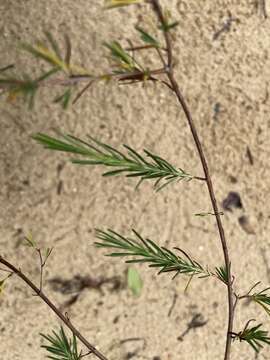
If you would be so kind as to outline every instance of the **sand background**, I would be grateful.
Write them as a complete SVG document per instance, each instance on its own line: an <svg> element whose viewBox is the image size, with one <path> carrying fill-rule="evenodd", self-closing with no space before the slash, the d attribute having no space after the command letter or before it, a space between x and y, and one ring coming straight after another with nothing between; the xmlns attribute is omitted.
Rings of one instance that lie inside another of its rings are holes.
<svg viewBox="0 0 270 360"><path fill-rule="evenodd" d="M162 245L183 248L204 264L212 267L224 263L214 217L197 218L194 213L212 211L206 189L200 182L178 183L156 194L149 183L144 183L138 191L134 191L135 181L123 178L102 179L100 168L80 168L68 163L67 156L46 151L32 141L30 135L39 131L52 133L54 128L79 136L90 134L117 147L126 142L139 151L146 148L164 157L174 164L198 175L202 172L186 120L174 97L161 85L109 86L94 87L77 104L65 112L51 102L51 90L43 90L31 112L23 103L8 104L2 99L0 105L0 202L1 253L20 267L38 283L38 258L29 249L20 245L24 234L31 232L42 247L54 246L54 252L46 267L44 287L48 295L60 306L73 296L53 291L49 280L56 276L71 280L78 274L95 278L118 276L124 285L115 292L110 284L102 285L102 290L84 289L75 303L64 310L89 341L94 344L111 359L126 359L134 351L136 359L222 360L227 322L226 313L226 288L212 279L194 280L185 294L186 278L179 277L173 281L166 275L157 277L152 270L142 266L136 266L145 282L141 297L135 298L125 284L127 265L105 257L103 252L94 248L94 228L112 228L126 235L134 228ZM270 221L270 188L268 159L270 154L269 128L270 24L255 1L193 0L186 1L164 1L180 24L175 33L174 51L176 75L191 110L208 159L219 204L230 191L238 191L244 208L224 213L223 221L230 250L236 289L243 292L259 280L269 286ZM101 0L39 0L1 0L0 5L0 68L14 61L19 70L35 71L38 62L19 51L16 44L21 40L30 42L43 37L44 30L50 30L61 43L65 32L69 34L74 48L74 59L93 71L108 66L101 43L113 39L139 41L132 27L145 21L149 27L154 22L146 6L103 12ZM19 279L12 278L0 300L0 353L3 360L44 359L46 354L40 347L39 331L47 333L58 328L59 321L47 308ZM242 329L248 319L255 317L269 330L270 324L265 314L253 305L238 307L235 325L236 332ZM201 313L207 325L190 331L182 341L176 340L196 313ZM245 344L234 343L232 359L252 360L255 353ZM253 234L249 233L239 225L238 218L243 215L248 217ZM228 20L230 13L233 19L229 31L223 31L214 41L214 36ZM178 297L172 315L167 316L176 293ZM269 359L270 350L265 348L258 358ZM247 155L248 146L255 161L252 166ZM144 340L120 343L127 338L140 338ZM266 1L266 9L270 14L270 5ZM56 192L62 182L61 195Z"/></svg>

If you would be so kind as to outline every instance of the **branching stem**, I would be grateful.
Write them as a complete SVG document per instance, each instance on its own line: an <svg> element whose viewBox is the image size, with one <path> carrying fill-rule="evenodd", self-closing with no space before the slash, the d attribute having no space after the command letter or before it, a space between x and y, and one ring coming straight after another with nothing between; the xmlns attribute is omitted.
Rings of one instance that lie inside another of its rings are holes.
<svg viewBox="0 0 270 360"><path fill-rule="evenodd" d="M168 60L167 65L166 72L172 88L183 110L187 120L196 146L204 172L211 202L215 215L223 251L225 263L229 280L227 284L228 296L228 325L224 360L229 360L232 340L231 334L233 326L234 311L231 267L227 244L223 227L221 220L220 213L218 209L216 198L207 162L198 133L189 109L185 100L181 92L178 84L175 78L173 68L173 57L171 37L169 31L164 31L164 35L167 49ZM166 29L166 22L159 0L148 0L152 5L160 23Z"/></svg>
<svg viewBox="0 0 270 360"><path fill-rule="evenodd" d="M109 360L83 337L79 331L73 326L68 317L63 314L51 301L43 292L41 288L40 290L25 274L21 272L21 270L17 268L6 260L0 255L0 263L7 267L10 270L25 282L35 293L37 295L47 304L50 308L64 323L79 340L86 346L88 350L101 360Z"/></svg>

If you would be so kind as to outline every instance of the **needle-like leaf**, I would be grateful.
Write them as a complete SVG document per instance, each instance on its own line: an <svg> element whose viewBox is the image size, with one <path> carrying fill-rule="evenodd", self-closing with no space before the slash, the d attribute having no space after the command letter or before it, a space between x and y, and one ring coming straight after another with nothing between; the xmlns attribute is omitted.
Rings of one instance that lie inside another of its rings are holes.
<svg viewBox="0 0 270 360"><path fill-rule="evenodd" d="M13 101L17 99L22 97L28 102L29 108L33 108L35 97L39 88L41 82L45 80L56 73L60 69L54 68L44 73L36 79L32 79L29 75L22 75L20 76L4 74L4 78L0 78L0 87L4 89L4 93L7 93L7 97L8 101Z"/></svg>
<svg viewBox="0 0 270 360"><path fill-rule="evenodd" d="M71 159L72 163L83 165L101 165L115 168L114 170L103 173L103 176L112 176L124 174L128 177L139 177L141 182L145 180L155 180L154 188L157 192L170 183L185 180L187 181L195 178L183 170L175 167L159 156L155 155L148 151L144 150L146 157L142 156L129 146L123 145L127 151L127 155L114 148L89 136L89 142L84 141L71 135L61 135L61 140L41 133L38 133L32 137L47 149L72 153L83 157L76 159Z"/></svg>
<svg viewBox="0 0 270 360"><path fill-rule="evenodd" d="M42 348L46 349L49 354L47 357L54 360L80 360L82 357L82 352L78 353L77 340L74 334L72 340L67 338L62 325L58 334L53 330L53 335L49 335L39 334L50 343L47 345L41 345Z"/></svg>
<svg viewBox="0 0 270 360"><path fill-rule="evenodd" d="M216 275L220 281L221 280L223 283L227 284L228 282L228 272L225 266L219 266L221 267L216 267Z"/></svg>
<svg viewBox="0 0 270 360"><path fill-rule="evenodd" d="M270 288L268 287L259 292L248 296L249 300L250 299L262 307L270 317L270 296L267 292Z"/></svg>
<svg viewBox="0 0 270 360"><path fill-rule="evenodd" d="M158 41L152 36L143 29L141 27L137 26L136 29L140 34L141 36L142 41L143 41L148 44L153 46L154 47L159 47L160 45Z"/></svg>
<svg viewBox="0 0 270 360"><path fill-rule="evenodd" d="M206 268L204 268L197 261L193 260L183 251L179 249L184 256L179 256L165 247L159 247L156 243L149 239L145 239L137 232L133 229L133 233L137 239L132 239L125 237L110 229L104 231L97 229L96 234L97 238L102 241L95 243L97 247L113 249L113 252L106 256L119 257L125 257L130 256L135 257L131 260L126 260L127 263L149 263L149 267L155 267L160 269L159 273L171 272L175 273L174 277L180 274L185 274L189 276L197 275L200 277L206 277L214 275Z"/></svg>
<svg viewBox="0 0 270 360"><path fill-rule="evenodd" d="M138 72L143 71L144 71L136 61L128 52L124 50L120 43L116 41L112 41L111 43L106 42L105 41L104 46L110 50L111 59L115 62L116 70L114 70L114 73L122 73L138 71Z"/></svg>
<svg viewBox="0 0 270 360"><path fill-rule="evenodd" d="M260 329L262 325L262 324L257 325L253 327L249 327L250 320L245 327L244 330L238 333L232 333L233 340L234 339L241 341L246 341L257 353L263 347L262 343L266 343L266 344L270 345L270 338L267 331L263 330Z"/></svg>

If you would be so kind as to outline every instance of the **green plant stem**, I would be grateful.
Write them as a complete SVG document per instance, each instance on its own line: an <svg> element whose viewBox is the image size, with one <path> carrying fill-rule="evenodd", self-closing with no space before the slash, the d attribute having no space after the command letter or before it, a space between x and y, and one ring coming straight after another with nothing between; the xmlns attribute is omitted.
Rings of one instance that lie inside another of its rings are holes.
<svg viewBox="0 0 270 360"><path fill-rule="evenodd" d="M100 352L82 336L80 332L73 326L68 317L63 314L51 301L43 292L43 291L36 286L25 274L21 272L21 270L17 268L6 260L0 255L0 263L1 263L14 273L20 278L34 291L36 295L40 297L51 309L64 323L71 331L89 350L94 355L101 360L107 360L109 359Z"/></svg>
<svg viewBox="0 0 270 360"><path fill-rule="evenodd" d="M215 215L223 251L224 259L228 275L227 292L228 290L228 325L224 360L229 360L232 340L231 334L233 326L233 322L234 314L232 281L231 272L231 267L227 244L223 227L220 215L218 208L214 190L206 158L203 151L201 142L199 138L198 133L189 109L185 100L181 93L179 86L175 78L173 68L173 64L172 45L169 31L164 31L164 35L166 43L168 57L167 68L167 75L171 86L183 110L189 125L201 162L205 176L209 194ZM151 3L161 25L165 25L166 23L161 6L160 5L159 0L150 0L149 2Z"/></svg>

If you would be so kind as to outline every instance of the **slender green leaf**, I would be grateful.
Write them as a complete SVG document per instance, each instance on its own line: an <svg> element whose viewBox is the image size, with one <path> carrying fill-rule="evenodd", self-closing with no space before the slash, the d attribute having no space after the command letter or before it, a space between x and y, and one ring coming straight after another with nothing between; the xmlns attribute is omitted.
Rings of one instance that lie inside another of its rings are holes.
<svg viewBox="0 0 270 360"><path fill-rule="evenodd" d="M241 341L239 342L243 341L247 342L255 351L255 352L259 352L259 351L263 346L263 344L267 344L270 345L270 338L267 331L263 330L260 329L262 325L262 324L257 325L253 327L249 327L250 320L245 327L243 331L241 331L238 333L232 333L233 340L234 339Z"/></svg>
<svg viewBox="0 0 270 360"><path fill-rule="evenodd" d="M61 140L41 133L38 133L32 137L46 148L52 150L76 154L82 157L77 159L72 158L71 161L76 164L83 165L102 165L106 167L110 167L115 169L104 172L103 176L108 177L123 174L128 177L139 177L141 182L144 180L155 180L154 187L157 192L166 186L175 181L186 180L190 180L194 177L182 170L176 168L164 159L159 156L153 154L146 150L143 152L147 155L144 157L127 145L123 145L128 152L126 155L109 145L92 138L87 142L70 135L61 135ZM61 96L56 101L68 101L66 97ZM69 97L70 93L64 95ZM147 158L151 158L149 162Z"/></svg>
<svg viewBox="0 0 270 360"><path fill-rule="evenodd" d="M96 235L100 242L96 242L95 245L100 248L119 249L119 252L114 252L106 256L120 257L133 256L134 258L125 262L130 263L141 263L148 262L150 267L154 267L161 268L160 273L165 272L175 272L178 274L185 274L189 276L195 275L208 277L214 275L208 269L203 268L201 264L193 260L182 251L186 258L180 257L164 247L160 247L151 240L145 239L137 232L134 229L133 232L136 236L136 240L127 238L110 229L106 231L96 229Z"/></svg>
<svg viewBox="0 0 270 360"><path fill-rule="evenodd" d="M48 335L40 334L49 344L41 345L41 347L45 349L48 353L47 358L58 360L80 360L82 356L78 352L77 340L74 333L72 339L68 339L66 335L62 326L61 326L58 334L53 330L52 335Z"/></svg>
<svg viewBox="0 0 270 360"><path fill-rule="evenodd" d="M141 27L137 26L136 29L140 34L141 36L142 41L143 41L148 44L152 45L154 47L158 47L160 46L158 41L152 36L143 29Z"/></svg>
<svg viewBox="0 0 270 360"><path fill-rule="evenodd" d="M67 108L69 104L72 92L71 88L68 89L61 95L56 98L55 98L54 102L57 103L61 103L61 104L63 108L63 109L67 109Z"/></svg>

